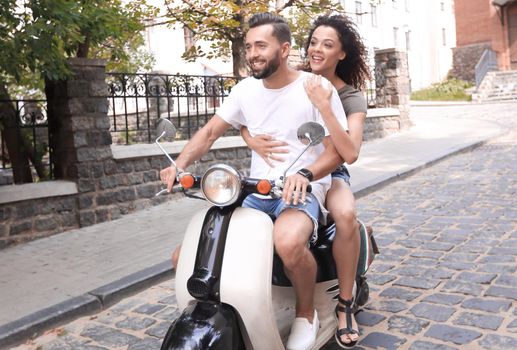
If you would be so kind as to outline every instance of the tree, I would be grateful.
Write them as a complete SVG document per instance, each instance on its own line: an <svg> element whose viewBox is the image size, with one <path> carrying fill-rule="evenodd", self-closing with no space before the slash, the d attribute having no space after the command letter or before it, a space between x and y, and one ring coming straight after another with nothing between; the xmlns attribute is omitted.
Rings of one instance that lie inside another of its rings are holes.
<svg viewBox="0 0 517 350"><path fill-rule="evenodd" d="M146 3L146 0L134 0L130 2L119 0L82 0L78 1L60 0L0 0L0 76L0 100L10 100L10 94L8 88L11 84L42 88L44 81L54 81L66 78L70 73L66 60L71 57L106 58L109 66L121 65L128 69L137 69L138 65L149 63L149 57L142 54L133 55L143 43L142 31L144 27L144 20L156 15L156 9ZM2 139L6 144L12 168L15 183L33 182L28 166L29 150L24 146L24 139L17 125L15 109L4 103L0 107L0 124Z"/></svg>
<svg viewBox="0 0 517 350"><path fill-rule="evenodd" d="M290 18L292 26L302 25L305 32L310 21L304 19L297 21L295 17L289 16L288 10L292 10L296 14L303 13L306 18L311 18L320 13L341 10L340 0L289 0L285 1L279 0L234 0L228 1L214 0L210 1L204 0L184 0L180 2L176 0L165 0L167 4L167 19L163 23L181 24L193 33L195 39L210 42L209 50L205 50L199 45L194 45L184 53L183 57L188 60L194 60L199 57L213 58L218 57L231 57L233 64L233 75L238 76L246 75L247 67L245 60L245 50L244 41L246 20L253 14L258 12L269 11L285 15Z"/></svg>

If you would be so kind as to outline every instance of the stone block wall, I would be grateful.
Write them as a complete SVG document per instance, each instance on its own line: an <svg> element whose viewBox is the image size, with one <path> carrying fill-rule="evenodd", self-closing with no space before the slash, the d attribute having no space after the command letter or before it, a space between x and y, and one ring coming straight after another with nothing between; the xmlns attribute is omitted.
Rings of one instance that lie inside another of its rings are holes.
<svg viewBox="0 0 517 350"><path fill-rule="evenodd" d="M401 130L409 128L412 124L409 114L410 86L407 57L406 52L395 48L389 49L375 50L375 71L376 93L376 107L382 107L395 108L400 111L399 124Z"/></svg>
<svg viewBox="0 0 517 350"><path fill-rule="evenodd" d="M485 50L491 48L491 43L480 43L453 48L453 67L451 73L453 77L474 83L475 83L475 67L482 55Z"/></svg>
<svg viewBox="0 0 517 350"><path fill-rule="evenodd" d="M69 195L19 201L0 204L0 250L10 245L35 239L77 228L117 219L126 214L168 201L183 195L179 193L154 197L163 187L159 179L159 171L170 164L163 155L125 159L107 159L101 164L92 164L79 168L78 193ZM200 175L211 165L222 162L231 165L247 175L250 164L251 151L246 147L212 150L187 170Z"/></svg>

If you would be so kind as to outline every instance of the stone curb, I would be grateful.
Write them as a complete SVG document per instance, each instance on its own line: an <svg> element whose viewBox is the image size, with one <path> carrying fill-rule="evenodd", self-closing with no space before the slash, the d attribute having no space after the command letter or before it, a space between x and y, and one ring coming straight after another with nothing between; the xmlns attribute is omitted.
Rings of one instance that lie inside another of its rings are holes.
<svg viewBox="0 0 517 350"><path fill-rule="evenodd" d="M173 276L173 271L170 261L166 261L147 268L95 289L80 296L74 297L4 325L0 326L0 349L4 349L38 335L43 331L85 315L96 313L114 304L123 298L140 291L150 286Z"/></svg>
<svg viewBox="0 0 517 350"><path fill-rule="evenodd" d="M163 262L137 272L84 294L70 299L7 324L0 327L0 349L27 339L42 331L85 315L100 311L127 296L142 290L173 275L170 261ZM376 191L389 184L405 178L452 156L465 152L469 152L506 133L507 132L497 132L481 140L457 147L421 165L396 172L377 178L361 186L361 188L353 189L354 195L357 199Z"/></svg>

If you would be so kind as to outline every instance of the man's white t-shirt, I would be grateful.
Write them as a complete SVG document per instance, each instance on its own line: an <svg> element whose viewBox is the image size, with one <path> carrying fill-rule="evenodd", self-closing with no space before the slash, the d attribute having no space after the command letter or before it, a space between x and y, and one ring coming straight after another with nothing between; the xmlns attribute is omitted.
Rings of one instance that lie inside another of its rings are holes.
<svg viewBox="0 0 517 350"><path fill-rule="evenodd" d="M242 126L246 126L252 136L263 134L269 135L280 141L286 142L289 153L280 155L286 160L282 162L274 162L274 167L270 167L258 154L252 151L250 177L274 180L280 177L306 146L297 139L297 129L304 123L310 121L317 122L324 127L326 136L328 135L328 131L318 110L314 107L305 91L304 82L311 73L301 72L297 79L283 88L277 89L269 89L264 87L263 80L250 77L243 80L233 87L230 94L216 114L228 123L238 129ZM295 174L300 168L305 168L314 163L324 150L324 146L322 143L307 150L288 171L287 175ZM312 192L322 205L326 194L331 184L331 177L329 175L312 183ZM344 128L348 129L346 117L337 92L332 86L331 106L334 114ZM322 83L331 85L326 79L322 79Z"/></svg>

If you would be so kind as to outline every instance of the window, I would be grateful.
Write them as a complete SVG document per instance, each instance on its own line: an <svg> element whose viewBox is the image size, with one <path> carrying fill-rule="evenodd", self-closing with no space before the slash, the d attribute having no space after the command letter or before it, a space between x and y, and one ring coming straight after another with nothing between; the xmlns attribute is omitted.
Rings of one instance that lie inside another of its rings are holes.
<svg viewBox="0 0 517 350"><path fill-rule="evenodd" d="M443 1L441 2L440 3L440 7L441 11L445 11L445 5Z"/></svg>
<svg viewBox="0 0 517 350"><path fill-rule="evenodd" d="M184 26L184 35L185 51L187 51L192 48L195 44L194 33L191 29L186 26Z"/></svg>
<svg viewBox="0 0 517 350"><path fill-rule="evenodd" d="M371 22L371 26L373 27L377 27L377 6L373 4L370 4Z"/></svg>
<svg viewBox="0 0 517 350"><path fill-rule="evenodd" d="M409 30L405 32L406 47L406 51L409 51L411 46L410 40L410 36L411 30L410 32Z"/></svg>
<svg viewBox="0 0 517 350"><path fill-rule="evenodd" d="M442 28L442 42L443 46L446 46L447 45L446 36L446 29L444 28Z"/></svg>
<svg viewBox="0 0 517 350"><path fill-rule="evenodd" d="M356 23L358 24L362 24L362 3L361 1L357 1L355 2L356 18Z"/></svg>
<svg viewBox="0 0 517 350"><path fill-rule="evenodd" d="M400 28L396 27L393 27L393 31L394 43L394 47L397 47L398 45L398 29Z"/></svg>

